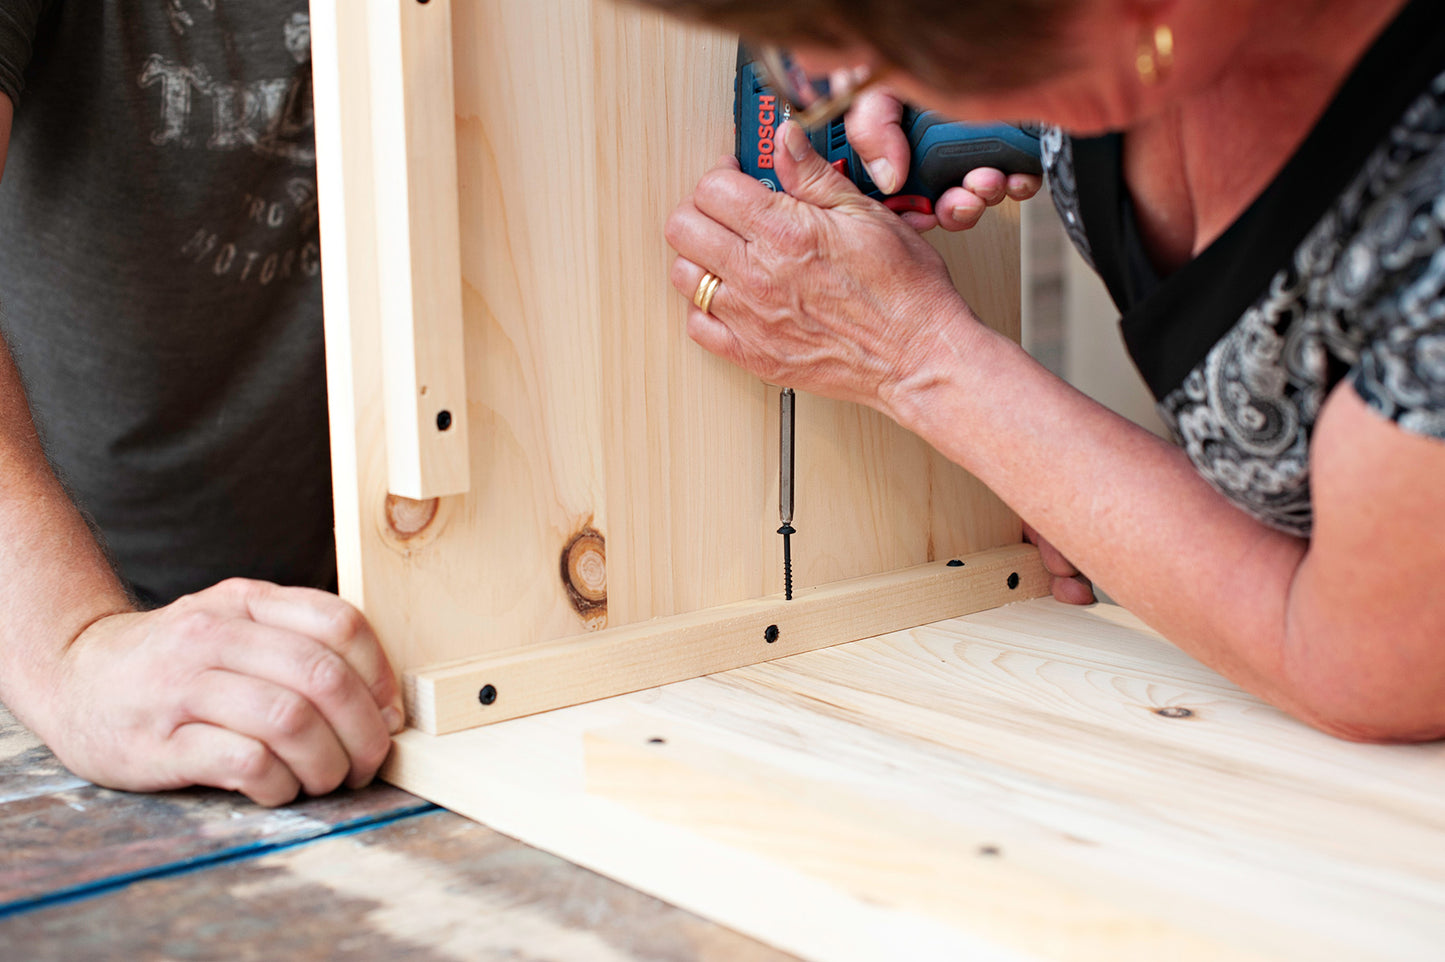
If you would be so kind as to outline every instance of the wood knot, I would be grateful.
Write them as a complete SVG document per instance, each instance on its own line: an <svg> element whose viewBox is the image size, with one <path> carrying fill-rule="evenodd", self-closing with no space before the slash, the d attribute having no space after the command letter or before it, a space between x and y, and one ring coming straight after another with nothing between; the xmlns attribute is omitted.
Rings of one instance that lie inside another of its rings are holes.
<svg viewBox="0 0 1445 962"><path fill-rule="evenodd" d="M402 541L410 540L420 535L432 524L438 514L439 500L435 498L419 501L391 494L387 494L385 505L385 511L387 523L392 533Z"/></svg>
<svg viewBox="0 0 1445 962"><path fill-rule="evenodd" d="M604 627L606 622L607 586L605 537L589 525L574 535L563 550L561 557L561 575L571 603L590 628Z"/></svg>

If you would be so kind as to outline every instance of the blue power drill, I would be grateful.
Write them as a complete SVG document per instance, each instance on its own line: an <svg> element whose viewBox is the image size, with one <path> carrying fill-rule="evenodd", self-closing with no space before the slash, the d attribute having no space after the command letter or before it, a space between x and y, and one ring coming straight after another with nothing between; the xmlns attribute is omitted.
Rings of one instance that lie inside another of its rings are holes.
<svg viewBox="0 0 1445 962"><path fill-rule="evenodd" d="M932 213L935 200L948 188L960 185L965 175L976 168L989 167L1010 173L1041 174L1038 128L997 123L978 125L947 120L939 112L905 107L901 125L910 145L911 165L901 190L886 197L873 182L864 165L849 144L842 118L809 133L814 149L865 193L896 211ZM736 153L743 171L775 190L782 190L772 164L776 151L783 148L775 136L792 107L769 86L765 72L744 45L739 47L735 88Z"/></svg>

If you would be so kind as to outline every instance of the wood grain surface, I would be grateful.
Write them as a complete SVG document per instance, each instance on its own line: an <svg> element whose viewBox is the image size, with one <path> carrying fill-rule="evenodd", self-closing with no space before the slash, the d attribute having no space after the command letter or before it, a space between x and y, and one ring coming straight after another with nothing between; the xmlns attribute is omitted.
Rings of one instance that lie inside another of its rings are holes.
<svg viewBox="0 0 1445 962"><path fill-rule="evenodd" d="M1303 726L1180 653L1119 608L1072 609L1045 599L601 702L439 738L406 732L388 771L420 795L807 958L1438 960L1445 925L1445 745L1365 746L1341 742Z"/></svg>
<svg viewBox="0 0 1445 962"><path fill-rule="evenodd" d="M801 591L790 601L780 595L725 605L514 650L405 676L411 723L429 734L440 734L671 683L877 635L921 622L932 622L1049 594L1051 579L1033 545L1013 546Z"/></svg>
<svg viewBox="0 0 1445 962"><path fill-rule="evenodd" d="M736 38L693 30L631 5L587 0L451 0L465 335L451 349L466 356L472 490L403 512L425 523L397 528L396 493L388 492L381 373L385 357L377 306L381 291L377 193L393 190L369 154L377 138L390 136L371 111L370 4L314 0L313 35L328 354L342 592L374 622L395 666L408 670L778 593L783 583L777 512L777 390L704 352L685 336L686 299L671 289L663 226L669 212L732 145ZM1019 542L1019 522L995 496L916 438L871 410L804 396L798 402L797 584L821 585ZM1017 207L1006 204L966 237L940 238L956 280L989 323L1017 336L1019 288ZM580 537L594 547L580 583L567 556Z"/></svg>
<svg viewBox="0 0 1445 962"><path fill-rule="evenodd" d="M378 291L382 330L389 489L392 493L417 500L464 493L470 485L464 354L456 138L451 50L451 0L420 3L403 0L365 0L374 29L370 32L371 100L375 113L373 152L380 189L376 190Z"/></svg>

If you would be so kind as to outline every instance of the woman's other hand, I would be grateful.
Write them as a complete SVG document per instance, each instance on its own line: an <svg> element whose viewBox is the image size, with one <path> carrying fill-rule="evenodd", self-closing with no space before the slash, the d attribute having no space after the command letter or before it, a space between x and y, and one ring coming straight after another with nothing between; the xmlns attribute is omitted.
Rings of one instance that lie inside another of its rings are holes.
<svg viewBox="0 0 1445 962"><path fill-rule="evenodd" d="M1060 552L1031 526L1025 523L1023 529L1025 540L1039 548L1041 560L1052 579L1052 594L1055 599L1066 604L1081 605L1093 604L1096 600L1091 581L1085 576Z"/></svg>
<svg viewBox="0 0 1445 962"><path fill-rule="evenodd" d="M791 121L781 129L776 173L787 193L775 193L739 171L735 160L726 157L668 219L667 238L679 255L672 272L673 285L691 300L707 271L722 279L708 313L694 306L688 317L688 334L705 348L770 382L889 410L888 397L916 379L941 374L934 362L962 350L973 321L937 252L887 208L865 196L812 149L803 130Z"/></svg>
<svg viewBox="0 0 1445 962"><path fill-rule="evenodd" d="M911 161L909 144L900 124L903 110L903 103L886 89L874 88L860 93L845 120L849 141L866 166L876 185L886 194L895 193L904 183ZM910 226L921 232L940 226L949 231L966 230L976 225L986 210L1007 198L1022 201L1033 197L1042 186L1041 177L1028 174L1006 174L995 168L977 168L966 175L961 186L948 189L936 201L934 214L908 213L901 215Z"/></svg>

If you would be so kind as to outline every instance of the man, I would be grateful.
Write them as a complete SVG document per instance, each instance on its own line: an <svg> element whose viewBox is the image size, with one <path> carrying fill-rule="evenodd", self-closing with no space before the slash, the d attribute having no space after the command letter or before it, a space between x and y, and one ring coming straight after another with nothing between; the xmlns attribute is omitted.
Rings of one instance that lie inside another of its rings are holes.
<svg viewBox="0 0 1445 962"><path fill-rule="evenodd" d="M266 805L370 781L402 723L400 695L391 669L364 617L324 589L334 588L307 6L305 0L0 0L0 305L0 575L0 697L77 774L113 788L155 790L202 784L237 790Z"/></svg>

